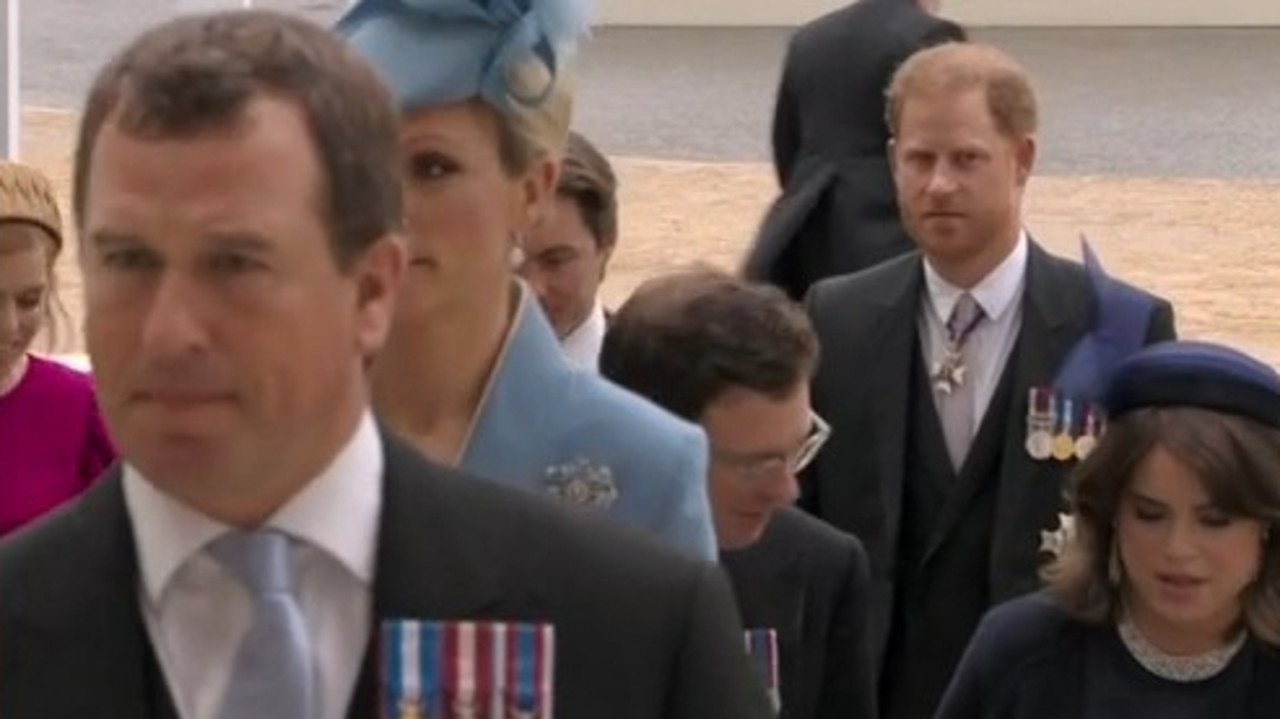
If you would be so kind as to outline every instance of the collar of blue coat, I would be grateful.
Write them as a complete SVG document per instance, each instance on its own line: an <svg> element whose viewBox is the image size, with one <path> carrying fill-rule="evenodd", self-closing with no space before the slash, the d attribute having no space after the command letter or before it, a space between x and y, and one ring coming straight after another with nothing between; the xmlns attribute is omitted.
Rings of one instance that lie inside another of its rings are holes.
<svg viewBox="0 0 1280 719"><path fill-rule="evenodd" d="M446 105L478 97L504 113L517 105L538 106L549 96L568 56L589 27L588 0L359 0L339 20L334 29L373 64L405 113L428 106ZM513 68L528 61L539 61L547 71L547 82L540 88L515 88L511 81Z"/></svg>
<svg viewBox="0 0 1280 719"><path fill-rule="evenodd" d="M1101 402L1110 375L1124 360L1138 351L1145 345L1151 315L1155 305L1154 297L1108 276L1086 238L1082 236L1081 241L1085 272L1094 297L1095 309L1093 324L1067 355L1054 381L1054 389L1064 396L1093 403Z"/></svg>
<svg viewBox="0 0 1280 719"><path fill-rule="evenodd" d="M501 478L510 474L509 470L547 452L543 435L538 428L538 418L553 414L563 398L561 394L570 375L577 371L564 354L552 328L528 285L521 280L516 280L519 296L516 312L480 402L460 464L466 470L485 476Z"/></svg>

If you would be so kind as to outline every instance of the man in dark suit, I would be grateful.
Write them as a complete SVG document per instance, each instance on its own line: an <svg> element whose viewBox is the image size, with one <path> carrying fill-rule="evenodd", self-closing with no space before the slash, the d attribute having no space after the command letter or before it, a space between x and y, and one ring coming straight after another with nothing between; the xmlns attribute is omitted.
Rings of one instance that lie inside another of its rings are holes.
<svg viewBox="0 0 1280 719"><path fill-rule="evenodd" d="M182 18L146 32L111 62L95 81L82 120L73 181L86 294L86 338L104 414L124 460L83 498L0 546L0 715L10 719L100 717L328 719L383 716L551 716L571 718L768 717L768 702L750 670L727 585L715 567L681 559L636 534L429 463L377 427L369 412L363 364L384 340L407 258L396 234L401 216L396 108L370 68L328 31L291 15L248 11Z"/></svg>
<svg viewBox="0 0 1280 719"><path fill-rule="evenodd" d="M596 372L600 347L611 316L599 291L618 240L617 178L609 161L586 136L570 131L557 183L554 211L531 231L524 241L524 260L519 271L532 287L554 328L566 355L577 365Z"/></svg>
<svg viewBox="0 0 1280 719"><path fill-rule="evenodd" d="M651 280L639 287L616 314L601 351L601 371L605 376L706 429L712 450L708 484L721 561L730 576L745 625L754 639L774 633L780 665L780 716L786 719L875 719L875 692L867 626L869 577L866 556L858 540L790 506L799 493L796 476L819 452L828 435L826 425L810 409L808 384L817 356L816 337L802 309L775 287L747 283L715 270L689 270ZM755 654L767 666L769 651ZM765 667L766 682L774 675Z"/></svg>
<svg viewBox="0 0 1280 719"><path fill-rule="evenodd" d="M954 23L933 16L937 5L930 0L861 0L819 18L798 29L789 44L777 97L773 127L773 156L781 193L766 217L745 265L748 277L778 284L798 300L816 280L865 268L913 249L912 242L900 223L886 151L887 135L884 92L893 71L916 50L945 41L964 39L964 31Z"/></svg>
<svg viewBox="0 0 1280 719"><path fill-rule="evenodd" d="M893 167L905 224L920 250L866 271L816 283L806 301L824 352L812 386L815 408L830 420L834 439L805 479L801 506L864 541L870 557L882 712L892 719L929 717L984 609L1037 587L1039 532L1055 527L1068 470L1090 449L1101 422L1077 366L1100 376L1125 352L1174 336L1172 308L1166 301L1045 252L1023 231L1020 205L1036 154L1037 102L1026 73L1004 54L984 45L953 43L913 55L896 74L889 93Z"/></svg>

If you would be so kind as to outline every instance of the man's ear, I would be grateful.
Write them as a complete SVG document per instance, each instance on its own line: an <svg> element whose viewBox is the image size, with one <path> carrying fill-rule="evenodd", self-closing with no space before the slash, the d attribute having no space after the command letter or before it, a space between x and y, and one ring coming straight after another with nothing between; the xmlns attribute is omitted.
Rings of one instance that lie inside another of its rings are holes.
<svg viewBox="0 0 1280 719"><path fill-rule="evenodd" d="M366 357L378 352L386 342L407 264L407 249L402 237L397 234L389 234L374 242L356 261L351 271L356 281L357 342L359 351Z"/></svg>
<svg viewBox="0 0 1280 719"><path fill-rule="evenodd" d="M1015 154L1018 185L1023 188L1027 183L1033 170L1038 151L1038 143L1035 135L1025 135L1016 141Z"/></svg>

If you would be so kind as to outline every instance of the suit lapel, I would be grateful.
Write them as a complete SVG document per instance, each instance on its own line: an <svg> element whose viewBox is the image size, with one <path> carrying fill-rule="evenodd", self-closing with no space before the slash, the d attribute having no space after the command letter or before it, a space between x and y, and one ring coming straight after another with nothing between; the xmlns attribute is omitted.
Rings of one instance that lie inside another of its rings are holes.
<svg viewBox="0 0 1280 719"><path fill-rule="evenodd" d="M55 560L66 564L66 574L74 577L74 585L89 588L90 595L46 602L39 620L50 639L50 651L59 654L49 659L65 669L66 686L84 689L82 697L92 702L109 696L98 708L110 707L112 715L156 719L176 719L177 713L144 624L139 603L139 571L130 521L124 501L120 470L117 465L69 509L74 530L69 536L70 550Z"/></svg>
<svg viewBox="0 0 1280 719"><path fill-rule="evenodd" d="M528 420L530 409L555 406L564 396L564 389L575 373L535 296L525 283L517 284L519 295L519 306L478 408L474 426L458 466L464 471L497 481L526 487L533 478L528 476L530 466L547 466L556 455L557 447L552 446L546 431L531 431Z"/></svg>
<svg viewBox="0 0 1280 719"><path fill-rule="evenodd" d="M349 710L350 719L378 716L380 624L388 619L477 619L491 616L498 606L536 607L536 602L526 595L513 596L506 580L506 568L468 543L467 522L483 519L451 512L452 504L442 497L436 480L439 469L428 463L396 437L384 431L385 462L383 503L378 543L373 595L374 614L369 644Z"/></svg>
<svg viewBox="0 0 1280 719"><path fill-rule="evenodd" d="M1071 348L1087 329L1095 308L1083 276L1073 277L1067 264L1053 258L1033 242L1029 250L1021 329L1016 345L1012 393L1004 421L1004 434L991 553L992 602L1033 589L1035 584L1010 588L1003 577L1034 577L1038 551L1035 541L1042 519L1036 501L1050 495L1056 507L1060 501L1063 464L1055 461L1038 461L1031 458L1025 448L1028 395L1032 387L1051 387L1058 368Z"/></svg>
<svg viewBox="0 0 1280 719"><path fill-rule="evenodd" d="M806 593L799 588L807 587L809 562L805 554L806 547L798 543L787 525L794 519L786 514L795 510L786 507L775 516L759 541L750 547L722 554L721 562L730 573L745 628L771 628L777 630L779 640L798 641L803 620L803 600Z"/></svg>
<svg viewBox="0 0 1280 719"><path fill-rule="evenodd" d="M885 551L890 555L895 555L901 512L912 373L903 369L912 367L912 352L916 350L917 322L923 280L921 262L918 258L911 262L901 264L901 271L887 288L876 307L878 317L868 336L867 345L857 351L869 353L866 378L870 384L867 395L871 402L878 483L885 520Z"/></svg>

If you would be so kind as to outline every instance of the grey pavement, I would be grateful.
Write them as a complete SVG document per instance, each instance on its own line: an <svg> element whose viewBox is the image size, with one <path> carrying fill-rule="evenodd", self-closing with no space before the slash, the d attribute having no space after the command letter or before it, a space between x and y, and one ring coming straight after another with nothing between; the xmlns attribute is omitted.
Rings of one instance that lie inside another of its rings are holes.
<svg viewBox="0 0 1280 719"><path fill-rule="evenodd" d="M1031 70L1042 97L1044 124L1040 169L1044 173L1280 179L1280 28L1268 29L984 29L974 34L1009 50ZM768 135L772 98L789 29L716 29L601 28L584 51L580 68L577 125L611 153L691 160L760 161L768 159ZM137 31L174 11L171 0L31 0L24 3L22 48L24 103L76 109L97 67ZM340 10L341 0L262 0L256 5L300 12L320 22L330 22Z"/></svg>

